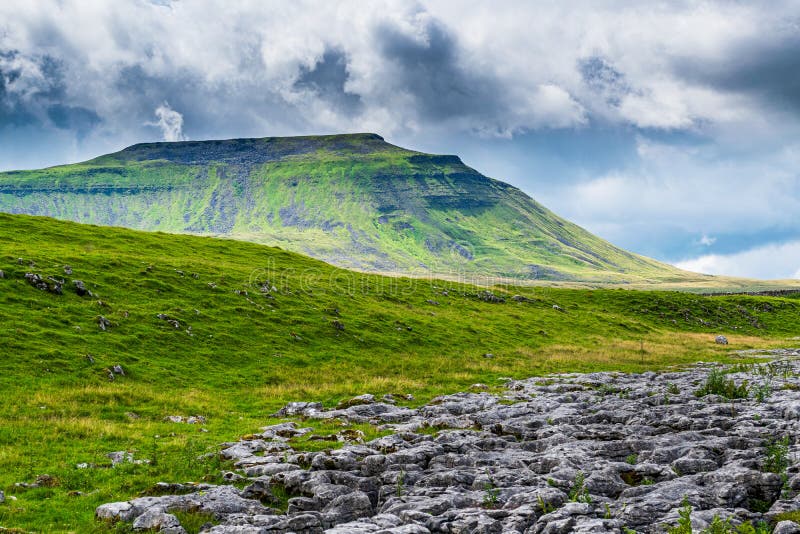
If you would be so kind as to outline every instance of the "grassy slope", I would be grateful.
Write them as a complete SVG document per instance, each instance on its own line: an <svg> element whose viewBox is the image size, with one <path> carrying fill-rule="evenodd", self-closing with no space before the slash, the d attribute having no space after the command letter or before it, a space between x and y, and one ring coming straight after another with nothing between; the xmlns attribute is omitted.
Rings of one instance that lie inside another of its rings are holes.
<svg viewBox="0 0 800 534"><path fill-rule="evenodd" d="M624 251L553 214L518 189L483 176L451 156L431 156L393 146L370 134L151 144L140 145L84 163L38 170L0 173L0 211L44 215L81 222L153 230L219 235L285 247L344 267L387 272L489 275L493 276L558 280L673 282L695 280L699 277Z"/></svg>
<svg viewBox="0 0 800 534"><path fill-rule="evenodd" d="M487 303L477 299L478 288L444 282L390 278L349 272L285 251L244 242L86 226L41 218L0 214L0 302L0 488L19 499L0 505L0 525L46 532L104 530L92 521L93 508L103 502L133 497L157 481L218 480L219 461L196 462L197 455L218 443L257 430L279 406L290 400L318 400L329 404L356 393L413 392L420 401L479 382L497 385L499 376L523 377L557 371L640 370L710 359L725 359L729 349L791 344L800 329L799 300L742 296L706 298L683 293L537 288L496 288L498 294L523 294L532 302ZM73 278L85 281L96 297L79 297L68 288L60 297L31 287L22 278L29 271L62 277L65 263L73 267ZM78 470L79 462L108 465L107 452L125 449L157 464ZM196 426L165 423L163 417L175 414L208 416L204 434ZM20 491L12 486L45 473L56 477L57 486ZM128 375L109 382L106 369L120 363ZM256 289L267 279L279 289L271 300ZM733 343L727 349L712 343L714 334L726 333ZM155 316L163 312L181 321L179 330ZM102 333L96 323L101 314L114 323ZM346 325L342 332L331 325L334 319Z"/></svg>

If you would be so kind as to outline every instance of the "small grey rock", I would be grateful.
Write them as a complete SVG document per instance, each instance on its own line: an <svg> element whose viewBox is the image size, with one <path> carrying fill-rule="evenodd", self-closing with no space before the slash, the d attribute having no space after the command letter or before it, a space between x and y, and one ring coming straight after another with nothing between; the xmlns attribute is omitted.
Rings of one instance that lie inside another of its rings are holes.
<svg viewBox="0 0 800 534"><path fill-rule="evenodd" d="M101 505L95 511L95 515L97 519L112 521L131 521L134 517L137 511L129 502L115 502Z"/></svg>
<svg viewBox="0 0 800 534"><path fill-rule="evenodd" d="M80 280L73 280L72 282L75 289L76 294L79 296L93 296L91 292L87 288L84 282Z"/></svg>
<svg viewBox="0 0 800 534"><path fill-rule="evenodd" d="M171 529L182 526L176 516L157 510L149 510L137 517L133 524L133 529L139 531L154 531L158 532L167 529Z"/></svg>
<svg viewBox="0 0 800 534"><path fill-rule="evenodd" d="M355 520L361 518L368 517L373 514L373 507L368 495L361 491L353 491L353 492L335 497L323 510L323 519L324 523L331 526L337 524Z"/></svg>
<svg viewBox="0 0 800 534"><path fill-rule="evenodd" d="M796 523L792 521L781 521L776 524L772 534L800 534L800 526Z"/></svg>

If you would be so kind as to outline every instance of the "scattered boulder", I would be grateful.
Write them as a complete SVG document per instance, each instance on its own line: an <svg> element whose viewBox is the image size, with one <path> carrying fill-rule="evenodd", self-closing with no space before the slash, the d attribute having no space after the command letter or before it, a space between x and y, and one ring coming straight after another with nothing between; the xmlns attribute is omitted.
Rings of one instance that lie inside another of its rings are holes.
<svg viewBox="0 0 800 534"><path fill-rule="evenodd" d="M44 487L55 487L59 485L59 481L54 477L48 474L41 474L43 475L38 475L33 483L27 483L23 482L15 483L14 486L19 488L30 489Z"/></svg>
<svg viewBox="0 0 800 534"><path fill-rule="evenodd" d="M115 375L125 376L125 374L124 370L121 365L117 364L112 367L111 370Z"/></svg>
<svg viewBox="0 0 800 534"><path fill-rule="evenodd" d="M781 521L776 524L772 534L800 534L800 525L793 521L787 521Z"/></svg>
<svg viewBox="0 0 800 534"><path fill-rule="evenodd" d="M1 489L0 492L0 504L4 503L5 501L5 495L3 491Z"/></svg>
<svg viewBox="0 0 800 534"><path fill-rule="evenodd" d="M63 293L64 280L60 280L53 277L47 277L46 279L37 273L28 272L24 276L28 283L37 289L59 295Z"/></svg>
<svg viewBox="0 0 800 534"><path fill-rule="evenodd" d="M3 270L0 270L0 279L4 279L5 278L5 274Z"/></svg>
<svg viewBox="0 0 800 534"><path fill-rule="evenodd" d="M72 280L73 285L75 289L75 291L78 296L85 296L87 295L91 297L93 296L92 292L88 290L84 282L80 280Z"/></svg>
<svg viewBox="0 0 800 534"><path fill-rule="evenodd" d="M372 404L376 402L374 395L370 394L363 394L352 398L338 403L337 408L347 408L353 406Z"/></svg>
<svg viewBox="0 0 800 534"><path fill-rule="evenodd" d="M69 265L65 265L63 268L65 274L68 276L72 275L73 273L72 267Z"/></svg>
<svg viewBox="0 0 800 534"><path fill-rule="evenodd" d="M345 326L342 322L337 319L332 321L331 324L336 330L343 331L345 330Z"/></svg>
<svg viewBox="0 0 800 534"><path fill-rule="evenodd" d="M118 521L130 521L137 517L138 510L128 502L117 502L100 505L95 511L95 517L100 520L111 522Z"/></svg>
<svg viewBox="0 0 800 534"><path fill-rule="evenodd" d="M198 424L202 424L206 422L206 418L200 415L192 416L171 415L165 417L163 421L175 423Z"/></svg>
<svg viewBox="0 0 800 534"><path fill-rule="evenodd" d="M175 328L178 329L181 327L180 322L176 319L168 315L161 313L160 313L155 316L158 318L165 321Z"/></svg>
<svg viewBox="0 0 800 534"><path fill-rule="evenodd" d="M105 331L110 328L112 324L110 320L103 316L98 316L98 324L99 328L103 331Z"/></svg>
<svg viewBox="0 0 800 534"><path fill-rule="evenodd" d="M717 344L724 345L728 345L728 340L726 336L722 335L718 335L715 339L715 343Z"/></svg>
<svg viewBox="0 0 800 534"><path fill-rule="evenodd" d="M477 294L477 298L482 301L492 303L505 303L505 298L496 295L492 292L488 290L484 290Z"/></svg>
<svg viewBox="0 0 800 534"><path fill-rule="evenodd" d="M113 467L121 463L128 461L133 462L133 455L126 451L114 451L116 452L107 453L106 455L111 461Z"/></svg>
<svg viewBox="0 0 800 534"><path fill-rule="evenodd" d="M277 287L269 282L265 282L259 287L259 291L263 294L268 295L271 293L276 292L278 291Z"/></svg>
<svg viewBox="0 0 800 534"><path fill-rule="evenodd" d="M318 402L290 402L273 415L276 417L282 417L305 416L314 413L323 411L323 405Z"/></svg>
<svg viewBox="0 0 800 534"><path fill-rule="evenodd" d="M137 517L132 526L135 531L161 532L163 533L168 532L171 534L185 534L186 532L181 525L177 517L174 515L157 510L150 510Z"/></svg>

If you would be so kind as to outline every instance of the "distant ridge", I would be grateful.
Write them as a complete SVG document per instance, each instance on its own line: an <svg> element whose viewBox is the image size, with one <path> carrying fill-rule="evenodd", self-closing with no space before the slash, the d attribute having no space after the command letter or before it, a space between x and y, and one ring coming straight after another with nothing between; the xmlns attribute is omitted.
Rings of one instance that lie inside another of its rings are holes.
<svg viewBox="0 0 800 534"><path fill-rule="evenodd" d="M375 133L151 143L142 143L86 162L37 170L0 173L0 211L47 216L79 222L169 232L225 236L283 247L347 268L412 275L483 276L535 280L614 282L680 281L689 273L618 248L554 214L514 186L487 177L464 164L458 156L426 154L391 145Z"/></svg>

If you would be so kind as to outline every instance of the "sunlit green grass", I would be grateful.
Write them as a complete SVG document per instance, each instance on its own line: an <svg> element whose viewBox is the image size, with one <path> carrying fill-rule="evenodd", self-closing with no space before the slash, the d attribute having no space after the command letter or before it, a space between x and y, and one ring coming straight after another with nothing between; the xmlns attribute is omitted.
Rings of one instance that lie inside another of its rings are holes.
<svg viewBox="0 0 800 534"><path fill-rule="evenodd" d="M108 528L93 521L93 509L104 502L133 498L159 481L219 481L220 461L196 457L275 421L269 416L289 400L315 400L330 405L355 394L413 393L416 405L440 394L458 391L476 382L497 386L501 377L520 378L553 372L610 370L639 371L708 360L727 360L734 349L793 345L800 330L797 300L740 296L710 298L675 292L498 287L491 289L507 301L493 304L479 299L482 288L439 281L382 277L349 272L282 250L243 242L85 226L35 217L0 215L0 339L0 486L10 498L0 506L0 526L43 532L84 532ZM63 296L34 289L22 278L27 271L67 279ZM152 464L110 466L106 453L125 449ZM203 415L208 419L201 426L164 422L168 415ZM32 481L44 473L54 477L54 486L24 490L13 484ZM79 297L71 288L71 279L83 280L95 296ZM108 368L119 364L127 375L108 379ZM99 315L111 320L112 327L103 333L97 326ZM726 347L713 343L716 334L725 334L732 343ZM327 442L295 443L309 449L336 445ZM179 329L156 316L160 313L180 321ZM76 469L79 463L95 464L96 468ZM64 264L72 267L73 275L64 275ZM330 433L336 428L320 427L318 433ZM258 289L265 284L271 289L267 296Z"/></svg>

